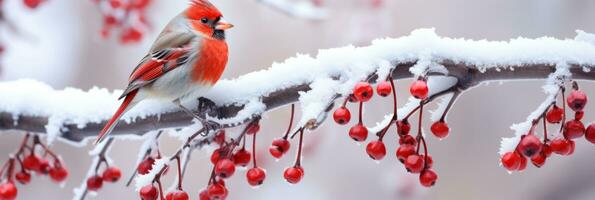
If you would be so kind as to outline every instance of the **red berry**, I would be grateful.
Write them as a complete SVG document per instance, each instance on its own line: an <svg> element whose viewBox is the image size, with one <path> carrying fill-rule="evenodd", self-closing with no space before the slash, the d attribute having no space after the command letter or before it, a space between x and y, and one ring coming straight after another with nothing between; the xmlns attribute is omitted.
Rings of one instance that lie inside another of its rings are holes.
<svg viewBox="0 0 595 200"><path fill-rule="evenodd" d="M418 80L414 82L413 83L410 88L410 92L415 98L420 99L426 99L428 95L429 90L426 82L422 80Z"/></svg>
<svg viewBox="0 0 595 200"><path fill-rule="evenodd" d="M220 159L225 150L221 148L219 148L214 151L213 152L211 155L210 160L212 164L216 164Z"/></svg>
<svg viewBox="0 0 595 200"><path fill-rule="evenodd" d="M368 131L367 128L360 123L358 123L358 124L352 127L349 131L349 136L353 139L358 142L361 142L366 140L368 135Z"/></svg>
<svg viewBox="0 0 595 200"><path fill-rule="evenodd" d="M246 150L243 148L241 149L233 155L233 159L234 163L238 166L245 167L250 163L251 159L251 153Z"/></svg>
<svg viewBox="0 0 595 200"><path fill-rule="evenodd" d="M266 173L262 168L256 167L257 168L253 168L247 171L246 176L248 183L253 186L257 186L262 184L266 177Z"/></svg>
<svg viewBox="0 0 595 200"><path fill-rule="evenodd" d="M44 175L49 173L51 167L48 160L44 159L42 159L42 161L41 159L38 167L37 172L41 174L45 174Z"/></svg>
<svg viewBox="0 0 595 200"><path fill-rule="evenodd" d="M425 155L422 155L422 158L424 158L424 162L425 162L427 168L430 169L433 167L433 160L432 156L428 154L427 156L427 160L425 157Z"/></svg>
<svg viewBox="0 0 595 200"><path fill-rule="evenodd" d="M223 159L219 161L218 161L216 165L215 166L215 174L220 177L225 179L230 177L234 174L235 170L235 163L229 159Z"/></svg>
<svg viewBox="0 0 595 200"><path fill-rule="evenodd" d="M91 191L95 191L99 190L102 186L103 185L103 181L102 177L95 175L96 176L89 177L86 182L87 188L87 189Z"/></svg>
<svg viewBox="0 0 595 200"><path fill-rule="evenodd" d="M405 121L397 121L397 131L400 136L403 136L408 135L411 129L411 125L407 122L409 121L403 120Z"/></svg>
<svg viewBox="0 0 595 200"><path fill-rule="evenodd" d="M567 98L567 104L572 110L576 112L581 111L583 110L586 104L588 99L585 93L579 90L573 90Z"/></svg>
<svg viewBox="0 0 595 200"><path fill-rule="evenodd" d="M578 111L576 112L575 113L575 120L579 121L583 119L584 115L584 111Z"/></svg>
<svg viewBox="0 0 595 200"><path fill-rule="evenodd" d="M570 150L567 155L572 155L574 153L575 149L575 142L571 140L569 140L570 148Z"/></svg>
<svg viewBox="0 0 595 200"><path fill-rule="evenodd" d="M585 137L588 141L594 144L595 144L595 123L591 123L593 124L590 124L586 130Z"/></svg>
<svg viewBox="0 0 595 200"><path fill-rule="evenodd" d="M15 174L15 179L20 183L24 185L30 183L31 179L31 174L25 171L21 171Z"/></svg>
<svg viewBox="0 0 595 200"><path fill-rule="evenodd" d="M140 189L139 194L142 200L157 200L158 196L158 189L152 184L142 187L141 190Z"/></svg>
<svg viewBox="0 0 595 200"><path fill-rule="evenodd" d="M288 168L284 171L284 177L286 180L288 182L292 184L296 184L300 182L304 175L304 173L303 168L296 166Z"/></svg>
<svg viewBox="0 0 595 200"><path fill-rule="evenodd" d="M518 146L518 149L521 154L527 157L531 157L537 154L541 151L542 147L542 144L540 140L536 136L532 134L528 134L528 135L523 136Z"/></svg>
<svg viewBox="0 0 595 200"><path fill-rule="evenodd" d="M121 175L121 170L117 167L109 167L103 172L102 176L105 181L110 182L116 182L120 179L122 174Z"/></svg>
<svg viewBox="0 0 595 200"><path fill-rule="evenodd" d="M557 138L553 140L552 140L550 144L551 150L556 153L560 155L568 155L571 151L571 147L570 140L569 140L562 138Z"/></svg>
<svg viewBox="0 0 595 200"><path fill-rule="evenodd" d="M276 138L278 139L273 140L272 144L269 148L269 151L272 156L278 159L280 158L289 150L290 146L290 142L286 139L280 138Z"/></svg>
<svg viewBox="0 0 595 200"><path fill-rule="evenodd" d="M226 134L225 130L221 129L223 130L218 131L213 140L219 145L221 145L225 142L226 138Z"/></svg>
<svg viewBox="0 0 595 200"><path fill-rule="evenodd" d="M68 176L68 172L67 169L62 166L58 166L56 167L50 168L49 173L50 178L54 181L56 182L60 182L64 181L67 177Z"/></svg>
<svg viewBox="0 0 595 200"><path fill-rule="evenodd" d="M175 191L169 192L166 196L166 200L188 200L189 198L189 197L188 193L184 191L177 190Z"/></svg>
<svg viewBox="0 0 595 200"><path fill-rule="evenodd" d="M148 157L140 163L139 164L137 168L138 172L138 174L143 175L149 173L152 168L155 161L152 157Z"/></svg>
<svg viewBox="0 0 595 200"><path fill-rule="evenodd" d="M213 184L211 184L208 188L207 193L210 199L213 200L222 200L226 198L228 194L228 191L224 185L217 183Z"/></svg>
<svg viewBox="0 0 595 200"><path fill-rule="evenodd" d="M401 163L405 163L405 160L410 156L414 154L416 150L414 145L408 144L404 144L400 146L399 147L396 152L396 155L398 159Z"/></svg>
<svg viewBox="0 0 595 200"><path fill-rule="evenodd" d="M553 152L551 147L549 147L551 146L547 144L543 144L542 147L542 151L546 157L550 157Z"/></svg>
<svg viewBox="0 0 595 200"><path fill-rule="evenodd" d="M0 199L5 200L12 200L16 198L17 196L18 191L16 187L13 183L9 182L4 183L0 184Z"/></svg>
<svg viewBox="0 0 595 200"><path fill-rule="evenodd" d="M436 173L432 170L431 169L427 169L422 171L419 178L422 185L426 187L430 187L434 185L438 177Z"/></svg>
<svg viewBox="0 0 595 200"><path fill-rule="evenodd" d="M205 189L203 189L199 194L199 200L211 200L208 194L208 191Z"/></svg>
<svg viewBox="0 0 595 200"><path fill-rule="evenodd" d="M354 91L354 95L357 99L357 100L361 102L365 102L369 101L372 97L374 92L372 87L369 83L365 82L360 82L356 84Z"/></svg>
<svg viewBox="0 0 595 200"><path fill-rule="evenodd" d="M260 125L257 123L251 123L248 128L246 134L248 135L252 135L258 133L260 129Z"/></svg>
<svg viewBox="0 0 595 200"><path fill-rule="evenodd" d="M521 164L521 156L518 154L514 152L508 152L501 157L501 162L502 164L507 170L512 171L518 170Z"/></svg>
<svg viewBox="0 0 595 200"><path fill-rule="evenodd" d="M434 123L433 123L431 127L431 132L438 138L446 138L444 137L448 136L449 130L448 124L446 122L442 121L438 121Z"/></svg>
<svg viewBox="0 0 595 200"><path fill-rule="evenodd" d="M345 107L343 106L339 108L333 113L333 118L336 123L342 125L349 123L351 116L350 111Z"/></svg>
<svg viewBox="0 0 595 200"><path fill-rule="evenodd" d="M571 120L567 122L566 121L563 132L564 137L568 139L574 139L583 136L585 132L585 128L583 123L581 121L575 120Z"/></svg>
<svg viewBox="0 0 595 200"><path fill-rule="evenodd" d="M547 157L544 152L541 152L541 153L534 155L531 159L531 163L532 161L533 165L539 168L543 166L544 165L547 158Z"/></svg>
<svg viewBox="0 0 595 200"><path fill-rule="evenodd" d="M410 135L406 135L404 136L399 138L399 144L402 145L407 144L412 145L416 145L417 143L416 139L412 136Z"/></svg>
<svg viewBox="0 0 595 200"><path fill-rule="evenodd" d="M390 83L388 81L384 81L377 84L377 92L380 96L385 97L389 95L392 91L392 87Z"/></svg>
<svg viewBox="0 0 595 200"><path fill-rule="evenodd" d="M38 7L42 2L42 0L24 0L23 3L29 8L34 9Z"/></svg>
<svg viewBox="0 0 595 200"><path fill-rule="evenodd" d="M376 160L380 160L384 158L386 154L386 149L385 145L382 141L378 140L377 141L373 141L367 144L366 151L369 156L373 159Z"/></svg>
<svg viewBox="0 0 595 200"><path fill-rule="evenodd" d="M23 167L28 170L38 171L39 167L41 160L42 159L33 154L26 156L23 160Z"/></svg>
<svg viewBox="0 0 595 200"><path fill-rule="evenodd" d="M554 106L546 113L546 120L550 123L559 123L562 121L564 114L564 110L556 105L552 105Z"/></svg>
<svg viewBox="0 0 595 200"><path fill-rule="evenodd" d="M520 164L517 170L520 171L522 171L526 169L528 160L526 157L522 156L520 156L521 160L520 158Z"/></svg>
<svg viewBox="0 0 595 200"><path fill-rule="evenodd" d="M424 161L423 157L419 155L413 154L406 158L405 163L404 162L407 171L411 173L420 173L422 170L423 172L424 165Z"/></svg>

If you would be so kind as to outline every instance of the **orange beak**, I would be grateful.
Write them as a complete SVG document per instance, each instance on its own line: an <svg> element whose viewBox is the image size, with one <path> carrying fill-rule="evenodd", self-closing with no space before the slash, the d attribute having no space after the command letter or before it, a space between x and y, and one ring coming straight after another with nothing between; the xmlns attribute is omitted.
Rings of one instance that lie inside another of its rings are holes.
<svg viewBox="0 0 595 200"><path fill-rule="evenodd" d="M215 25L215 29L218 30L226 30L234 27L235 26L223 20L221 20Z"/></svg>

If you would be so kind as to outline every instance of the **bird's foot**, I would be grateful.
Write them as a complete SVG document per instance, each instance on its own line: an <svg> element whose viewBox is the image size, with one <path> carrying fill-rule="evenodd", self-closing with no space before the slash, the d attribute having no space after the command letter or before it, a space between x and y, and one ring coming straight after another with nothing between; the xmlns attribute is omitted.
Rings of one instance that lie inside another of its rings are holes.
<svg viewBox="0 0 595 200"><path fill-rule="evenodd" d="M212 120L200 119L199 120L203 126L204 132L200 135L206 136L212 131L216 131L220 129L222 127L219 123Z"/></svg>
<svg viewBox="0 0 595 200"><path fill-rule="evenodd" d="M214 113L217 111L217 107L215 103L211 100L207 98L203 97L199 97L201 98L198 98L199 103L198 104L198 109L199 113L208 113L206 114Z"/></svg>

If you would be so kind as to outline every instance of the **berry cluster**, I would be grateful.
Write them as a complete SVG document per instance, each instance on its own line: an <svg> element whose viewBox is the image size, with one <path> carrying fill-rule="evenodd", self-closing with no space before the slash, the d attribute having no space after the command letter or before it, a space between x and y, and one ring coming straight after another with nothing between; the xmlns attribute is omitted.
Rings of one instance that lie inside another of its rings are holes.
<svg viewBox="0 0 595 200"><path fill-rule="evenodd" d="M68 172L61 159L46 146L42 143L37 135L31 136L30 134L26 134L20 146L15 154L11 155L8 161L0 169L0 199L5 200L11 200L17 198L17 188L14 180L23 185L26 185L30 183L32 174L34 173L38 175L48 175L52 181L59 183L64 181L68 177ZM16 169L17 165L20 165L20 170Z"/></svg>
<svg viewBox="0 0 595 200"><path fill-rule="evenodd" d="M407 171L415 174L419 174L419 179L421 184L427 187L433 186L438 178L436 173L432 169L433 161L431 156L429 155L427 145L421 129L422 121L423 105L429 102L428 97L429 91L425 78L420 78L412 83L410 89L410 93L416 98L420 100L420 105L400 121L397 115L397 101L394 82L391 77L387 77L387 79L376 84L376 91L380 97L388 97L392 92L393 102L393 117L385 127L375 134L379 138L368 143L366 147L366 151L370 158L374 160L382 160L386 155L386 147L383 141L385 135L393 124L396 126L399 146L396 152L396 156L399 161L404 164ZM368 128L362 123L362 114L363 104L368 101L373 97L374 91L373 87L367 82L359 82L355 87L352 94L345 100L342 106L335 110L333 117L337 124L344 125L350 121L351 115L349 110L346 106L347 102L355 103L359 101L359 112L358 123L350 128L349 132L349 136L357 142L363 142L367 140L368 136ZM446 111L440 121L434 123L431 128L432 133L439 138L447 137L449 130L448 126L444 120ZM419 110L419 123L417 136L410 135L411 127L407 119L417 110ZM423 155L420 151L423 144Z"/></svg>
<svg viewBox="0 0 595 200"><path fill-rule="evenodd" d="M521 136L520 141L513 152L507 152L501 158L502 165L509 171L521 171L525 169L529 158L535 167L542 167L550 156L554 153L564 156L568 156L573 154L575 149L575 139L579 138L584 136L588 141L595 144L595 123L590 125L586 129L582 121L584 114L584 109L587 103L587 96L584 92L580 90L577 83L573 82L572 90L569 95L562 104L563 108L557 107L555 99L549 106L539 117L533 120L532 126L527 134ZM560 124L560 135L551 140L548 138L547 124ZM543 124L543 140L540 140L535 134L536 127L540 120ZM575 112L574 119L566 121L566 106ZM565 88L561 86L559 92L564 100L565 92Z"/></svg>
<svg viewBox="0 0 595 200"><path fill-rule="evenodd" d="M103 27L101 31L101 36L104 38L109 38L113 30L119 31L119 41L124 44L139 42L143 37L149 26L146 17L146 9L151 2L150 0L91 0L98 5L103 16Z"/></svg>
<svg viewBox="0 0 595 200"><path fill-rule="evenodd" d="M121 170L118 167L109 165L106 159L102 154L99 158L99 161L96 166L94 175L91 175L93 176L87 178L86 182L86 186L87 190L92 191L97 191L102 188L104 182L113 183L117 182L121 178L122 174ZM101 173L99 169L100 169L103 164L104 168L102 172Z"/></svg>

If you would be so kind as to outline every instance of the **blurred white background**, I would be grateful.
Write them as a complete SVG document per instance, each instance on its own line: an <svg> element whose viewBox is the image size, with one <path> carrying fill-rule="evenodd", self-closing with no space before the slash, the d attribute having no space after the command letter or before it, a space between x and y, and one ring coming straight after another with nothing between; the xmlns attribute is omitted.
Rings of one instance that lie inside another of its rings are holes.
<svg viewBox="0 0 595 200"><path fill-rule="evenodd" d="M305 178L299 185L290 186L282 179L282 170L291 164L294 156L288 156L276 164L265 151L272 138L281 135L287 126L288 108L271 112L264 118L259 147L261 154L260 159L268 170L266 184L258 189L251 189L245 181L244 173L240 172L228 183L231 199L408 199L414 197L421 199L531 199L540 200L577 199L593 199L595 183L595 146L585 141L578 142L575 154L570 158L552 157L541 170L530 166L525 172L509 175L499 164L498 148L501 137L513 135L509 125L523 120L542 100L541 81L524 81L482 86L468 91L460 98L448 118L452 131L450 136L441 142L431 137L429 143L439 177L437 185L430 189L418 189L417 176L405 174L403 168L394 155L396 141L393 135L388 136L388 156L379 164L371 161L365 153L364 147L356 145L347 136L347 128L328 123L318 131L306 135ZM248 72L266 68L273 62L279 62L298 53L314 54L320 49L349 45L365 45L375 38L404 36L416 28L435 27L438 35L474 39L505 40L521 36L530 37L550 36L561 38L573 38L576 28L595 33L595 1L585 0L498 0L421 0L417 1L387 0L378 9L370 5L369 0L324 0L330 16L322 21L312 21L290 17L252 0L213 0L227 20L237 26L228 32L228 42L230 46L230 61L224 77L232 78ZM161 28L187 5L187 0L154 0L148 12L153 29L141 43L123 46L115 39L104 40L100 38L101 16L91 0L50 0L34 11L25 8L20 0L6 0L5 16L17 24L22 33L18 35L2 30L1 37L7 48L2 61L1 81L29 78L44 81L59 89L69 86L88 89L94 86L118 89L124 88L130 72L145 53ZM31 185L19 187L19 199L71 199L72 189L81 183L91 161L87 153L91 146L82 149L57 143L54 147L63 156L72 174L63 188L44 178L35 178ZM199 190L205 186L210 169L207 153L202 151L194 154L185 182L185 189L191 193L192 199L197 199ZM126 177L132 171L139 141L117 141L111 153L117 165L123 168ZM122 181L116 184L106 184L95 199L139 199L133 188L125 188ZM377 104L367 109L365 122L370 125L379 120L391 106L390 102L377 98ZM11 132L0 137L0 160L4 162L8 153L13 151L22 135ZM174 139L163 138L163 152L172 152L180 143ZM408 81L399 81L399 99L406 99ZM593 105L587 105L585 122L594 120ZM595 91L595 84L584 82L581 88L591 94Z"/></svg>

